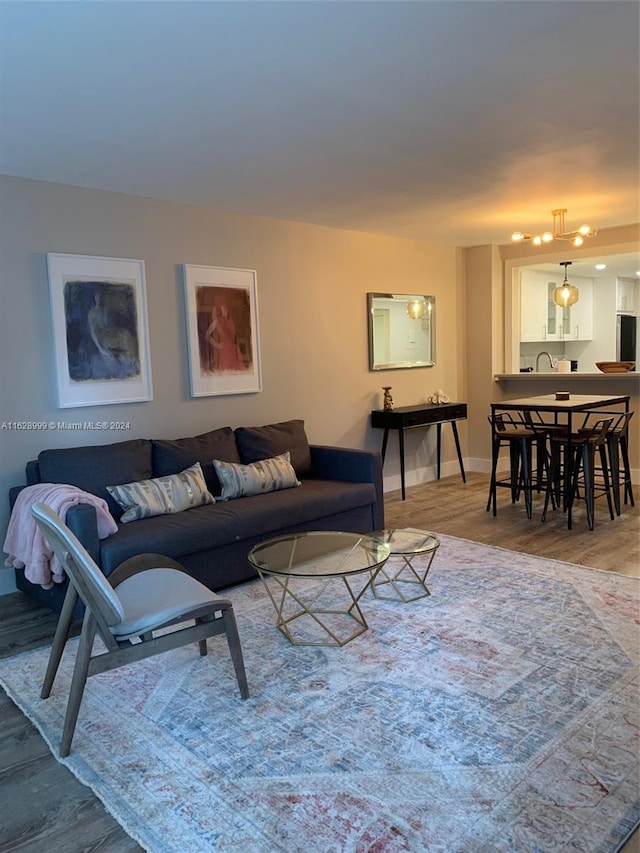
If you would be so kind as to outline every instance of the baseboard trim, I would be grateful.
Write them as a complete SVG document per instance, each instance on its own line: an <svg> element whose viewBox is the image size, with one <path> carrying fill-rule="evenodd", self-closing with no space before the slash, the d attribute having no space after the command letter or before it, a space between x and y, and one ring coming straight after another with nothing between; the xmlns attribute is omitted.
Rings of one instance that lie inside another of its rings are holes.
<svg viewBox="0 0 640 853"><path fill-rule="evenodd" d="M406 471L405 482L407 488L436 480L436 466L429 466ZM464 460L464 467L466 472L480 473L490 475L491 469L491 459L469 458ZM396 491L401 489L401 478L399 473L395 474L384 475L384 492ZM448 462L443 462L441 466L441 478L456 475L460 476L460 469L457 460L452 460ZM631 468L632 485L640 485L640 469ZM498 471L503 472L509 469L508 458L504 457L499 460Z"/></svg>

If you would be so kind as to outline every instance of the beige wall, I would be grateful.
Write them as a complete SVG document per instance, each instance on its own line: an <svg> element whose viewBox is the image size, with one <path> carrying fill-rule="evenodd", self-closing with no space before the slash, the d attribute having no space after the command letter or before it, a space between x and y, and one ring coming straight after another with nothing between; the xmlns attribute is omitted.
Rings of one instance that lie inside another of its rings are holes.
<svg viewBox="0 0 640 853"><path fill-rule="evenodd" d="M140 436L175 437L190 435L224 425L239 426L303 417L311 442L379 449L382 435L369 427L369 410L382 406L382 385L391 385L396 407L424 402L436 389L443 389L453 400L469 402L469 421L460 425L463 454L470 470L489 470L490 436L486 418L492 400L539 393L540 389L495 384L493 375L504 370L505 326L509 326L509 299L503 284L503 266L526 248L485 246L462 249L217 211L209 208L0 176L0 422L103 420L130 421L131 429L124 433L0 430L0 515L0 534L3 538L8 518L8 488L24 481L24 464L44 448L116 441ZM60 410L57 404L45 253L59 252L145 260L154 400L144 403ZM192 399L189 394L183 287L180 266L184 263L257 269L263 389L261 393ZM366 292L420 292L436 296L436 364L433 368L372 372L368 370ZM407 484L434 478L435 431L415 430L407 435ZM601 232L591 245L614 251L638 241L638 225ZM385 489L399 488L397 441L392 436L385 467ZM443 474L457 474L458 468L450 430L443 430ZM638 469L638 423L635 419L631 464ZM0 570L0 593L10 581L10 572ZM628 386L633 408L638 409L638 394ZM584 393L603 393L597 384Z"/></svg>
<svg viewBox="0 0 640 853"><path fill-rule="evenodd" d="M454 248L217 211L207 208L6 177L0 179L1 228L0 245L0 349L1 357L0 397L3 422L101 420L130 420L132 429L128 433L0 431L0 533L3 537L8 517L7 489L24 481L24 464L43 448L108 442L141 436L179 437L226 425L253 425L302 416L311 442L380 449L381 433L369 428L369 410L381 406L381 385L391 384L396 406L422 402L439 387L453 399L463 399L464 341L463 281L459 253ZM150 402L76 409L59 409L57 405L45 253L56 252L144 259L154 395ZM263 387L262 393L192 399L189 393L183 290L180 265L185 263L257 269L259 318ZM432 368L371 373L368 368L366 292L370 291L416 292L436 295L437 364ZM421 429L408 441L409 467L429 474L435 436ZM396 442L391 440L385 472L388 486L399 481ZM447 433L442 456L457 471L454 446Z"/></svg>
<svg viewBox="0 0 640 853"><path fill-rule="evenodd" d="M466 383L469 406L468 453L470 470L489 470L491 457L490 429L486 419L489 412L489 405L495 393L494 372L493 365L503 357L502 337L503 315L502 282L500 272L500 259L496 247L486 245L467 249L465 253L466 263L466 310L467 318Z"/></svg>

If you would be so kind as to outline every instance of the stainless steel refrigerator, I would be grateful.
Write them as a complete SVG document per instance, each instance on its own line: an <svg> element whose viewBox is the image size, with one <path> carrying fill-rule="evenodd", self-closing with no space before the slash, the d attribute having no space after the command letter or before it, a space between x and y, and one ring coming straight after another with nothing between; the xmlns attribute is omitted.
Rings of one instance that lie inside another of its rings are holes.
<svg viewBox="0 0 640 853"><path fill-rule="evenodd" d="M637 329L637 320L636 316L617 314L616 354L617 361L636 361Z"/></svg>

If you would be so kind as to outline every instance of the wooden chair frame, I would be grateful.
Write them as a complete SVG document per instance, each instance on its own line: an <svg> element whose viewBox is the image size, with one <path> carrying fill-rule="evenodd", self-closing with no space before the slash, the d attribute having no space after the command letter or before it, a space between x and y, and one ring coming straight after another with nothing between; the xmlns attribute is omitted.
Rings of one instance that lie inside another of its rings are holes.
<svg viewBox="0 0 640 853"><path fill-rule="evenodd" d="M225 633L242 699L246 699L249 694L241 646L232 603L212 593L188 575L180 564L162 555L154 554L139 555L124 562L107 579L75 536L56 514L44 504L33 504L32 514L68 576L69 584L55 634L40 697L46 699L50 695L73 621L73 613L79 596L85 605L85 610L64 723L60 751L61 758L69 754L82 698L88 677L194 642L198 643L201 656L207 654L207 638ZM186 574L190 580L209 600L196 606L185 606L174 618L150 620L146 631L135 637L118 638L118 625L122 622L124 610L117 594L117 587L136 574L158 568L167 569ZM96 633L106 645L106 652L92 654ZM187 622L187 626L156 635L155 631Z"/></svg>

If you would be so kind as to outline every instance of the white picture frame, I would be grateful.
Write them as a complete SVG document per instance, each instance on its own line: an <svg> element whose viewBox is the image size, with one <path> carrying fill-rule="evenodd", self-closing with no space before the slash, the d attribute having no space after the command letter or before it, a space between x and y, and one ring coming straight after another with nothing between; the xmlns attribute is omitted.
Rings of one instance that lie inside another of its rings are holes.
<svg viewBox="0 0 640 853"><path fill-rule="evenodd" d="M184 264L183 268L186 308L189 369L191 397L256 393L262 391L260 357L256 271L252 270Z"/></svg>
<svg viewBox="0 0 640 853"><path fill-rule="evenodd" d="M139 260L52 253L47 253L47 264L54 342L59 408L84 407L152 400L152 380L147 317L144 261Z"/></svg>

